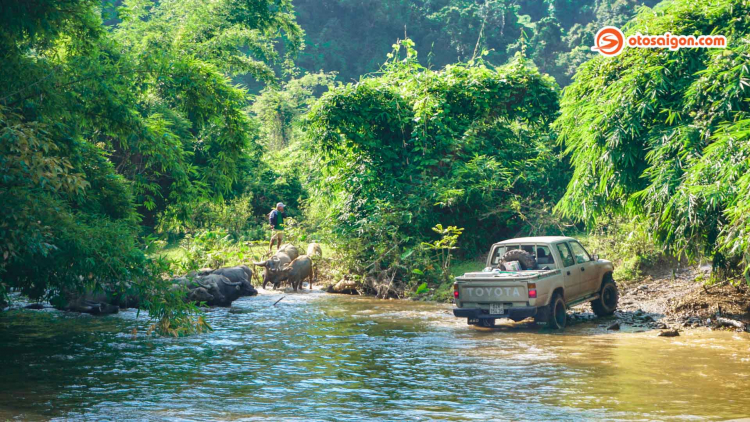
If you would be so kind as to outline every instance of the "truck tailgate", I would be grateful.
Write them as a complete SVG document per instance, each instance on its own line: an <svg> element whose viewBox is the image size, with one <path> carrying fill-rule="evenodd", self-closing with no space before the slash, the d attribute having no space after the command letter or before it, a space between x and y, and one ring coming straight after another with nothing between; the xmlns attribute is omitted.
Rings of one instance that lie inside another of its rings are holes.
<svg viewBox="0 0 750 422"><path fill-rule="evenodd" d="M458 283L460 301L465 302L475 302L479 303L494 302L524 302L528 300L528 288L526 282L510 281L505 281L501 282L495 281L482 281L477 280L469 282Z"/></svg>

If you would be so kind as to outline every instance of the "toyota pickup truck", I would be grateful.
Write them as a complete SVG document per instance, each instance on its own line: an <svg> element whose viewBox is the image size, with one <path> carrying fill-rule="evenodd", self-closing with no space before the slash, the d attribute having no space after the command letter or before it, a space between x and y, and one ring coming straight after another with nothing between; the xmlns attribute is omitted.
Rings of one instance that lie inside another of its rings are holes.
<svg viewBox="0 0 750 422"><path fill-rule="evenodd" d="M594 313L599 316L612 315L616 309L620 294L612 277L613 267L612 262L590 255L575 238L557 236L519 238L506 240L493 245L488 256L486 268L479 272L470 272L456 278L454 283L455 317L467 318L468 324L489 327L494 326L496 319L507 318L518 322L532 316L538 324L545 324L554 329L561 329L565 327L568 307L590 301Z"/></svg>

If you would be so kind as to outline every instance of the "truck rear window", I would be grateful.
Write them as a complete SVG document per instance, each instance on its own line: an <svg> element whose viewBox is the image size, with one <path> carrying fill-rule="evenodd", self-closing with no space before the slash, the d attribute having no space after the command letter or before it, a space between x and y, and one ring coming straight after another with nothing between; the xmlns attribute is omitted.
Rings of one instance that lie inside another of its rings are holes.
<svg viewBox="0 0 750 422"><path fill-rule="evenodd" d="M554 267L555 262L550 250L548 246L537 245L535 258L536 258L538 266L541 268L547 266L547 267L551 266Z"/></svg>
<svg viewBox="0 0 750 422"><path fill-rule="evenodd" d="M491 262L493 267L498 266L500 262L502 257L507 251L515 249L519 249L519 245L504 245L496 248L493 255Z"/></svg>
<svg viewBox="0 0 750 422"><path fill-rule="evenodd" d="M548 246L542 245L503 245L497 247L494 251L491 261L491 265L494 267L498 266L501 261L502 257L508 250L521 249L533 255L536 259L540 267L552 265L554 267L554 260Z"/></svg>

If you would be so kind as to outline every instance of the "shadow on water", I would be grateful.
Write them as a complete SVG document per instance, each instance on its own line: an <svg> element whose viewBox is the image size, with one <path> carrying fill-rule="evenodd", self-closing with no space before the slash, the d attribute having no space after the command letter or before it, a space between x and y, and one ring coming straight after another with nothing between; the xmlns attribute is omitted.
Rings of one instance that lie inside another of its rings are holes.
<svg viewBox="0 0 750 422"><path fill-rule="evenodd" d="M241 299L228 309L213 309L206 313L214 332L180 339L145 337L146 319L132 311L101 318L48 311L18 310L0 314L0 419L20 416L29 419L203 419L338 420L387 419L391 420L594 419L736 418L746 415L750 400L745 393L750 383L750 338L746 335L693 331L673 339L658 338L652 333L608 333L600 328L600 321L578 323L561 334L527 324L513 324L490 330L473 328L452 316L449 305L328 295L318 292L290 293L265 291L258 297Z"/></svg>

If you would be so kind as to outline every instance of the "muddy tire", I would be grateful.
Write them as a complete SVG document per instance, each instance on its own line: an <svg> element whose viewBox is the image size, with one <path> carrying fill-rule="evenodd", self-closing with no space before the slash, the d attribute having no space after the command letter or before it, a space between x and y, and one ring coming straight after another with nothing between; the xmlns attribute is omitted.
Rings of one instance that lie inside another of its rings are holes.
<svg viewBox="0 0 750 422"><path fill-rule="evenodd" d="M543 325L547 325L549 317L549 306L545 306L537 308L537 312L535 316L534 317L534 323L536 324Z"/></svg>
<svg viewBox="0 0 750 422"><path fill-rule="evenodd" d="M520 249L508 250L502 257L501 260L502 263L513 261L517 261L520 263L522 270L531 270L536 269L537 265L536 260L532 254L526 251Z"/></svg>
<svg viewBox="0 0 750 422"><path fill-rule="evenodd" d="M591 302L591 306L594 313L599 317L612 315L616 310L619 298L619 292L611 274L607 274L604 278L600 292L600 298Z"/></svg>
<svg viewBox="0 0 750 422"><path fill-rule="evenodd" d="M547 326L558 331L564 329L566 325L567 313L565 302L562 295L556 293L552 298L548 306L547 315L548 315L547 322Z"/></svg>

